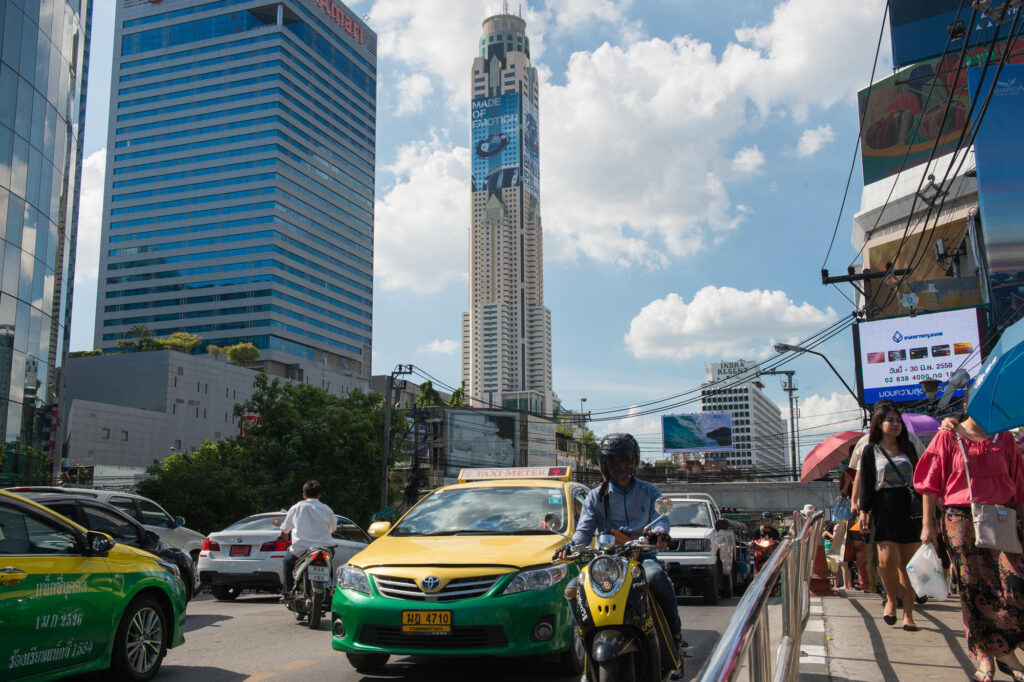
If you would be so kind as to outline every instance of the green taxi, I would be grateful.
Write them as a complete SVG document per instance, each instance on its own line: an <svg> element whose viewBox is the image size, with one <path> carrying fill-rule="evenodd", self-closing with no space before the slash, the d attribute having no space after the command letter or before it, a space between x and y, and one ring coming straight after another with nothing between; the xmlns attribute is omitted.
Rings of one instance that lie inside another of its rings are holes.
<svg viewBox="0 0 1024 682"><path fill-rule="evenodd" d="M86 529L38 504L0 489L0 680L48 680L84 672L108 669L113 679L142 681L155 675L168 648L184 643L185 597L181 581L152 554L115 542L107 535Z"/></svg>
<svg viewBox="0 0 1024 682"><path fill-rule="evenodd" d="M368 532L377 539L336 571L337 586L332 603L332 648L346 652L349 662L360 672L379 670L392 655L435 656L543 656L559 659L566 674L580 674L584 654L564 596L565 584L579 573L574 566L552 563L552 555L574 531L588 488L572 481L569 467L520 468L463 470L457 484L439 488L412 507L393 527L384 521L372 524Z"/></svg>

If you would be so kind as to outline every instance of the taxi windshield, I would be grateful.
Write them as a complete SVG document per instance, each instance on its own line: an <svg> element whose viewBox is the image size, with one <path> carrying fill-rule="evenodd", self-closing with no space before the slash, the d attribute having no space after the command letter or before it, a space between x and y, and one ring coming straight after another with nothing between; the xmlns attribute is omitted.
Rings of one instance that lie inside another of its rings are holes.
<svg viewBox="0 0 1024 682"><path fill-rule="evenodd" d="M502 487L484 487L456 488L437 491L417 505L391 532L389 536L426 536L474 534L490 535L548 534L554 531L565 532L567 516L562 488L506 486Z"/></svg>
<svg viewBox="0 0 1024 682"><path fill-rule="evenodd" d="M670 515L670 526L711 527L711 520L707 510L707 505L703 502L697 502L675 501L673 510Z"/></svg>

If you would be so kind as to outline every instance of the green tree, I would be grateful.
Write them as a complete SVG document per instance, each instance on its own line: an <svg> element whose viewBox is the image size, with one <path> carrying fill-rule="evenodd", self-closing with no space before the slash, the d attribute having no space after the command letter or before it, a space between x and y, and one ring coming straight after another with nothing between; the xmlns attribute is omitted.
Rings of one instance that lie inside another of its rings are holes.
<svg viewBox="0 0 1024 682"><path fill-rule="evenodd" d="M218 359L225 354L225 348L212 344L208 344L205 349L209 355L215 359Z"/></svg>
<svg viewBox="0 0 1024 682"><path fill-rule="evenodd" d="M251 343L246 342L227 347L224 349L229 362L242 366L247 366L259 359L260 351Z"/></svg>
<svg viewBox="0 0 1024 682"><path fill-rule="evenodd" d="M428 380L419 385L419 395L414 404L419 407L424 407L441 406L445 404L439 392L433 386L431 381Z"/></svg>
<svg viewBox="0 0 1024 682"><path fill-rule="evenodd" d="M447 403L448 406L461 407L465 405L465 385L463 381L458 388L454 391Z"/></svg>
<svg viewBox="0 0 1024 682"><path fill-rule="evenodd" d="M154 332L147 324L136 324L131 327L125 333L126 339L135 339L134 346L134 350L149 350L154 344ZM124 347L121 343L117 343L119 347Z"/></svg>
<svg viewBox="0 0 1024 682"><path fill-rule="evenodd" d="M272 509L262 505L248 484L249 458L235 438L217 442L208 441L189 454L175 454L161 461L156 461L147 471L150 477L138 483L137 492L158 501L174 516L184 516L189 527L204 533L217 531L247 515Z"/></svg>
<svg viewBox="0 0 1024 682"><path fill-rule="evenodd" d="M190 355L193 351L202 341L200 336L186 332L175 332L169 336L158 340L159 345L164 348L179 351Z"/></svg>
<svg viewBox="0 0 1024 682"><path fill-rule="evenodd" d="M89 350L87 351L73 351L68 354L69 358L85 357L94 356L101 356L104 354L102 350Z"/></svg>

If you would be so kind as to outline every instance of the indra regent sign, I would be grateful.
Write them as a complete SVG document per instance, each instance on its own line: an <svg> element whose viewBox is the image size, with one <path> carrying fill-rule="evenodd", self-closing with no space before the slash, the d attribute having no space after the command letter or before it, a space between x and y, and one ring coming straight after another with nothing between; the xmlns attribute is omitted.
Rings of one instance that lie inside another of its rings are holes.
<svg viewBox="0 0 1024 682"><path fill-rule="evenodd" d="M329 17L334 21L361 44L363 44L363 31L362 27L357 20L345 12L342 6L332 0L317 0L317 6Z"/></svg>

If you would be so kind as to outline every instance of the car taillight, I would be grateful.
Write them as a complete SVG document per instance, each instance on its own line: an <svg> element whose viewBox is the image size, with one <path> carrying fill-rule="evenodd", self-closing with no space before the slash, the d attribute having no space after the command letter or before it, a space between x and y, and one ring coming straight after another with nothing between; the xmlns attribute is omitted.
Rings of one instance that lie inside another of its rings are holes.
<svg viewBox="0 0 1024 682"><path fill-rule="evenodd" d="M282 551L287 550L291 543L290 539L277 539L275 540L266 542L261 545L260 550L265 552Z"/></svg>
<svg viewBox="0 0 1024 682"><path fill-rule="evenodd" d="M205 538L202 547L202 551L219 551L220 549L219 545L216 541L212 541L208 538Z"/></svg>

